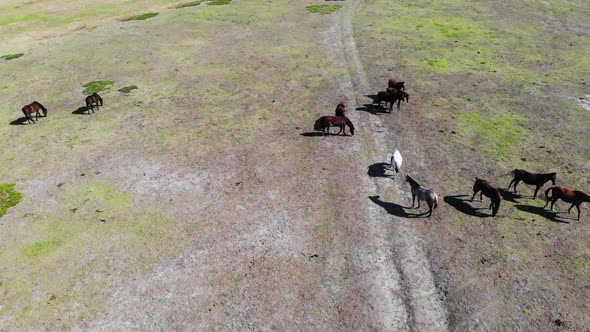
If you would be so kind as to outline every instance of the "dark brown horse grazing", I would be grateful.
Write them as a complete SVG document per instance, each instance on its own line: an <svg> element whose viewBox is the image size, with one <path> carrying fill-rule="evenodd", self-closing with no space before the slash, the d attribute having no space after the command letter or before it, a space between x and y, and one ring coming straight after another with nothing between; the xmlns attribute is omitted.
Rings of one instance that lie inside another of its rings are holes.
<svg viewBox="0 0 590 332"><path fill-rule="evenodd" d="M338 135L343 132L346 137L345 126L349 127L351 135L354 136L354 132L355 128L351 121L345 116L322 116L315 122L314 126L314 130L319 131L321 130L324 133L329 133L329 127L339 127L340 131L336 134Z"/></svg>
<svg viewBox="0 0 590 332"><path fill-rule="evenodd" d="M568 203L573 203L568 210L568 213L570 213L571 209L575 206L578 212L577 220L581 219L580 218L580 210L579 206L585 202L590 202L590 195L580 191L572 190L562 186L552 186L546 190L545 195L546 203L544 209L548 204L551 199L551 211L554 211L553 207L556 201L560 199ZM551 197L548 195L551 191Z"/></svg>
<svg viewBox="0 0 590 332"><path fill-rule="evenodd" d="M492 210L492 216L495 216L499 210L501 199L499 191L491 185L489 181L482 179L476 178L473 188L473 195L471 201L473 201L477 193L480 192L480 201L482 201L483 194L491 199L491 203L488 209Z"/></svg>
<svg viewBox="0 0 590 332"><path fill-rule="evenodd" d="M97 93L93 93L92 95L86 97L85 101L87 108L89 114L91 109L94 114L94 106L95 104L98 111L99 109L99 105L102 106L103 104L103 100Z"/></svg>
<svg viewBox="0 0 590 332"><path fill-rule="evenodd" d="M400 103L404 100L409 103L409 94L404 91L393 88L389 88L385 91L379 91L376 97L373 102L381 106L381 102L385 102L385 107L389 102L389 111L391 114L394 103L397 101L397 109L400 110Z"/></svg>
<svg viewBox="0 0 590 332"><path fill-rule="evenodd" d="M32 118L31 114L35 113L35 118L37 121L40 114L39 112L40 110L43 112L43 116L46 117L48 111L43 105L36 101L35 101L30 104L26 105L22 108L22 111L29 123L35 123L35 122Z"/></svg>
<svg viewBox="0 0 590 332"><path fill-rule="evenodd" d="M399 82L394 79L390 79L389 81L388 79L388 88L394 88L398 90L404 90L405 92L405 88L404 83L406 82L401 81Z"/></svg>
<svg viewBox="0 0 590 332"><path fill-rule="evenodd" d="M524 170L516 169L512 171L513 178L508 187L509 190L513 183L514 185L514 193L517 194L516 187L520 181L524 182L526 184L531 185L535 185L536 187L533 197L535 199L539 189L543 186L546 182L551 181L553 185L555 185L556 177L556 173L546 173L542 174L530 173Z"/></svg>

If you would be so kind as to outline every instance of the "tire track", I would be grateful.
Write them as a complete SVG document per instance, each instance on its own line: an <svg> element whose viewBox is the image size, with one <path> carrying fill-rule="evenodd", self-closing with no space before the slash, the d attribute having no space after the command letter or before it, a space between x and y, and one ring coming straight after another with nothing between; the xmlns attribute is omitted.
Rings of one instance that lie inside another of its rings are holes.
<svg viewBox="0 0 590 332"><path fill-rule="evenodd" d="M375 221L376 226L385 236L380 237L379 247L381 252L376 254L389 262L381 260L383 268L376 281L381 287L381 292L374 294L382 309L378 318L386 326L397 330L448 331L447 313L435 284L426 250L413 225L409 220L391 215L375 204L371 204L369 210L371 219ZM347 68L350 81L346 94L351 97L350 102L354 108L361 104L359 97L371 90L358 54L352 28L352 14L362 3L358 0L350 0L344 5L337 18L336 27L338 39L337 43L341 52L344 64ZM368 130L361 130L367 165L373 160L384 160L394 145L403 151L395 137L391 136L379 117L353 111L352 118ZM407 195L401 189L402 180L398 180L394 183L390 179L370 178L361 173L368 190L378 195L392 190L398 200ZM400 283L403 290L402 303L386 290L393 289ZM387 266L395 266L387 271Z"/></svg>

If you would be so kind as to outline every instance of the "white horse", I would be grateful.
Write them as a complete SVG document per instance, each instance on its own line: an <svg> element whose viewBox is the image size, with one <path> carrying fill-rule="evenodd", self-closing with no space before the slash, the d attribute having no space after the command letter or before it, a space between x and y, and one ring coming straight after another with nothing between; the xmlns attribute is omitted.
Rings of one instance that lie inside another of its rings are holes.
<svg viewBox="0 0 590 332"><path fill-rule="evenodd" d="M395 149L392 156L391 157L391 162L390 160L391 165L391 169L394 173L393 175L394 179L396 178L396 174L399 173L402 163L403 159L400 153L397 149Z"/></svg>

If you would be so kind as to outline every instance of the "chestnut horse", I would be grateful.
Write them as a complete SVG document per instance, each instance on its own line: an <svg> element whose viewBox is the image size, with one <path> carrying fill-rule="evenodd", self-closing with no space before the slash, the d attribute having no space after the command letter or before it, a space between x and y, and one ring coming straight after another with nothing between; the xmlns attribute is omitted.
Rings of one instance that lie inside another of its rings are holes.
<svg viewBox="0 0 590 332"><path fill-rule="evenodd" d="M405 91L404 81L399 82L394 79L390 79L389 81L388 79L388 88L394 88L397 90L403 90Z"/></svg>
<svg viewBox="0 0 590 332"><path fill-rule="evenodd" d="M535 185L536 187L533 197L535 199L539 189L543 186L546 182L551 181L553 185L555 185L556 177L556 173L546 173L542 174L530 173L524 170L516 169L511 172L513 174L513 178L508 187L509 190L513 183L514 185L514 193L517 194L516 187L520 181L524 182L526 184L531 185Z"/></svg>
<svg viewBox="0 0 590 332"><path fill-rule="evenodd" d="M22 111L29 123L33 123L34 125L35 121L32 118L31 114L36 113L35 118L37 121L40 114L39 112L40 110L43 112L43 116L46 117L48 112L46 108L43 105L36 101L35 101L28 105L25 105L22 109Z"/></svg>
<svg viewBox="0 0 590 332"><path fill-rule="evenodd" d="M473 201L477 193L480 192L480 201L482 201L482 196L484 195L491 199L491 203L488 209L492 210L492 216L495 216L499 210L501 199L499 191L491 185L489 181L482 179L476 178L473 188L473 195L471 201Z"/></svg>
<svg viewBox="0 0 590 332"><path fill-rule="evenodd" d="M88 112L89 114L91 109L94 114L94 106L95 104L98 111L99 109L99 105L102 106L103 104L103 100L97 93L93 93L92 95L87 96L85 100Z"/></svg>
<svg viewBox="0 0 590 332"><path fill-rule="evenodd" d="M432 214L432 210L438 207L438 197L436 193L431 189L426 189L422 187L412 178L408 175L406 175L406 181L411 185L412 201L413 201L412 208L414 208L415 203L415 199L418 198L418 208L420 208L420 201L422 200L426 201L429 207L428 216L429 218Z"/></svg>
<svg viewBox="0 0 590 332"><path fill-rule="evenodd" d="M354 132L355 130L354 126L350 120L346 117L342 116L322 116L315 122L314 126L314 130L319 131L321 130L324 133L330 133L329 130L330 127L339 127L340 131L335 135L338 135L343 132L343 135L346 136L345 125L349 127L351 135L354 136Z"/></svg>
<svg viewBox="0 0 590 332"><path fill-rule="evenodd" d="M551 211L554 211L553 207L556 201L560 199L568 203L573 203L568 210L569 214L574 205L578 211L577 220L581 219L580 218L580 210L579 206L585 202L590 202L590 195L580 191L576 190L572 190L562 186L552 186L546 190L545 195L546 203L544 209L548 204L551 199ZM551 197L548 195L551 191Z"/></svg>
<svg viewBox="0 0 590 332"><path fill-rule="evenodd" d="M397 109L400 110L400 103L404 100L409 103L409 94L404 91L393 88L389 88L385 91L379 91L376 97L373 102L381 106L381 102L385 102L386 107L389 102L389 111L391 114L394 104L397 100Z"/></svg>

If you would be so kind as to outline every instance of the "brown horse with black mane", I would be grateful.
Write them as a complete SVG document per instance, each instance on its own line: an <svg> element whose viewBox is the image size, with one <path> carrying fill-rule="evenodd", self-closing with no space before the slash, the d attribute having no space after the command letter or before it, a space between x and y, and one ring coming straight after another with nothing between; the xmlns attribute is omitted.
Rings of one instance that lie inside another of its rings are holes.
<svg viewBox="0 0 590 332"><path fill-rule="evenodd" d="M324 133L329 133L329 127L339 127L340 131L336 135L342 133L346 136L345 126L349 127L351 135L354 136L354 132L355 128L351 121L345 116L322 116L315 122L314 126L314 130L318 131L322 131Z"/></svg>
<svg viewBox="0 0 590 332"><path fill-rule="evenodd" d="M404 91L393 88L389 88L385 91L379 91L376 97L373 102L381 106L381 102L385 102L386 107L389 102L389 111L391 114L393 107L394 103L397 102L397 109L400 110L400 103L404 100L409 103L409 94Z"/></svg>
<svg viewBox="0 0 590 332"><path fill-rule="evenodd" d="M35 101L30 104L26 105L22 108L22 111L29 123L35 123L36 119L37 121L40 114L40 109L43 113L43 116L46 117L48 111L43 105L36 101ZM35 113L35 121L34 119L33 121L31 114Z"/></svg>
<svg viewBox="0 0 590 332"><path fill-rule="evenodd" d="M520 169L516 169L511 172L514 176L508 187L509 190L513 183L514 185L514 193L517 194L516 187L520 181L524 182L526 184L531 185L535 185L536 187L533 197L535 199L539 189L543 186L546 182L551 181L553 185L555 185L556 177L556 173L545 173L541 174L531 173Z"/></svg>
<svg viewBox="0 0 590 332"><path fill-rule="evenodd" d="M473 201L477 193L480 192L480 201L482 201L483 194L491 199L491 203L488 209L492 210L492 216L495 216L499 210L501 199L499 191L491 185L489 181L482 179L476 178L473 188L473 195L471 201Z"/></svg>
<svg viewBox="0 0 590 332"><path fill-rule="evenodd" d="M94 114L94 106L95 104L98 111L99 109L99 105L102 106L103 104L103 100L97 93L93 93L92 95L86 97L85 101L87 108L89 114L91 109Z"/></svg>
<svg viewBox="0 0 590 332"><path fill-rule="evenodd" d="M568 210L569 214L574 205L578 211L577 220L581 219L580 218L580 210L579 206L585 202L590 202L590 195L587 194L581 191L569 189L563 186L552 186L546 190L545 195L546 203L544 209L548 204L551 199L551 211L554 211L553 207L556 201L560 199L568 203L573 203ZM551 191L551 197L548 195Z"/></svg>
<svg viewBox="0 0 590 332"><path fill-rule="evenodd" d="M397 90L404 90L405 92L405 82L403 81L398 81L394 79L390 79L389 81L388 79L388 88L393 88Z"/></svg>

